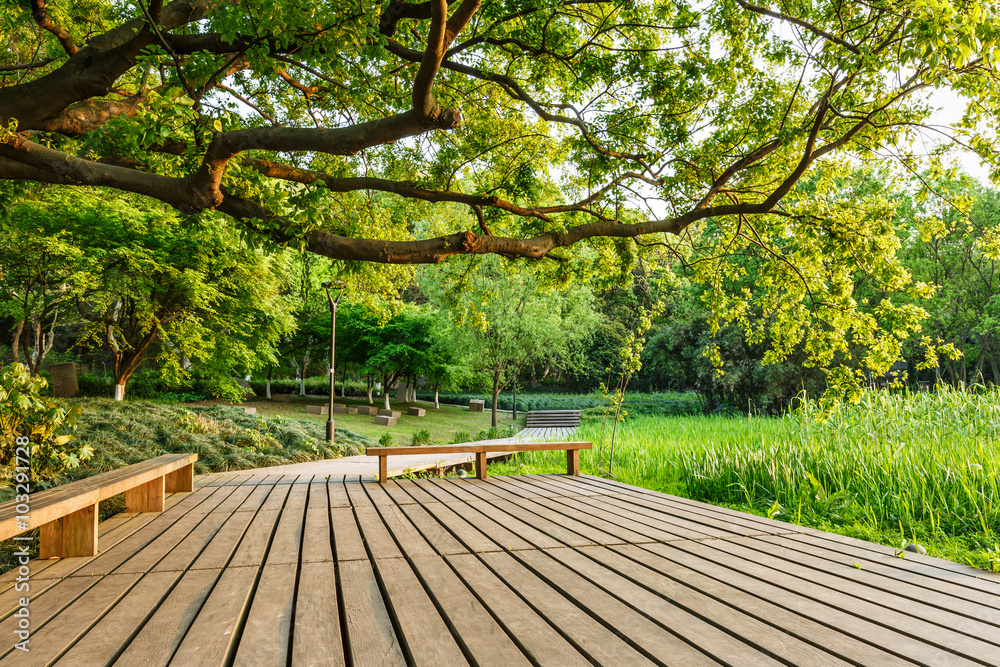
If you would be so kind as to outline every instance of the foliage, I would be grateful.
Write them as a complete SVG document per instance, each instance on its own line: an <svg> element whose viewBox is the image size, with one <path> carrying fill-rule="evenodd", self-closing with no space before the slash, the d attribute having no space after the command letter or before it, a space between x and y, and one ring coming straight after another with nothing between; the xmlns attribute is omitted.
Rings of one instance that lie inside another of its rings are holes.
<svg viewBox="0 0 1000 667"><path fill-rule="evenodd" d="M47 485L63 473L74 470L91 458L92 448L88 443L65 433L59 434L72 426L77 416L75 411L66 409L40 395L47 383L43 378L31 376L23 364L11 364L0 369L0 455L3 465L0 485L10 485L23 471L33 483ZM19 457L17 452L22 448L30 455ZM27 468L18 472L18 467Z"/></svg>
<svg viewBox="0 0 1000 667"><path fill-rule="evenodd" d="M411 445L416 446L426 445L430 444L431 439L431 435L429 431L425 429L416 431L412 434L411 441Z"/></svg>
<svg viewBox="0 0 1000 667"><path fill-rule="evenodd" d="M67 1L47 14L9 3L0 15L5 74L0 89L0 195L7 203L34 191L25 180L62 190L98 186L155 200L258 243L292 246L337 260L337 274L368 271L364 264L437 263L459 254L551 259L546 269L562 278L614 284L657 253L680 257L706 286L712 334L730 324L743 329L751 345L769 344L768 362L781 362L797 350L814 366L841 368L830 379L843 393L857 395L863 369L839 365L847 355L876 372L886 367L922 315L900 292L917 289L895 255L899 242L891 213L897 202L857 169L891 156L909 173L942 169L947 146L933 141L927 92L938 87L964 113L947 132L995 168L997 12L986 0L845 3L827 0L770 7L741 0L554 3L451 2L445 12L431 12L432 3L392 3L364 8L250 0L232 4L192 0L145 4ZM869 307L853 290L862 275L892 295ZM407 275L373 272L375 283Z"/></svg>

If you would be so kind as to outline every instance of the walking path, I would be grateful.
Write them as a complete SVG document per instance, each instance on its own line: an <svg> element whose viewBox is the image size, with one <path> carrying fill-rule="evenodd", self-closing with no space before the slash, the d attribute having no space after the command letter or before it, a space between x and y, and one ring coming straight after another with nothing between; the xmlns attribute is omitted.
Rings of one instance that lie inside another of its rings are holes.
<svg viewBox="0 0 1000 667"><path fill-rule="evenodd" d="M378 471L378 458L364 455L352 456L256 469L255 472L311 475L338 479L345 476L358 476L364 479L376 479ZM475 454L453 454L397 455L389 458L390 467L387 476L392 477L428 470L449 468L474 462ZM565 440L572 436L574 429L562 428L533 428L522 430L511 438L483 441L491 443L516 442L545 442ZM488 453L488 459L502 458L511 454L504 452ZM202 476L207 481L226 473Z"/></svg>

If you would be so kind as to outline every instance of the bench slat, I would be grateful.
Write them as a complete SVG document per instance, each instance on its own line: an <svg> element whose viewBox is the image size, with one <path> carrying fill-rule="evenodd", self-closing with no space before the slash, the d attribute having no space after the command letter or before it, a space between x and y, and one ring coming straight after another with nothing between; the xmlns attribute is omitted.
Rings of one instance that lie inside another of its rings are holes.
<svg viewBox="0 0 1000 667"><path fill-rule="evenodd" d="M366 455L377 456L379 460L379 482L384 484L388 478L387 456L405 454L426 454L475 453L476 475L479 479L487 479L487 454L493 452L556 451L565 450L567 457L567 473L571 475L579 475L579 450L592 448L592 443L588 442L513 443L492 441L447 445L384 447L366 448Z"/></svg>
<svg viewBox="0 0 1000 667"><path fill-rule="evenodd" d="M135 487L146 483L192 464L197 460L197 453L166 455L49 489L32 493L30 498L28 518L29 528L37 528ZM16 525L18 514L16 500L0 504L0 541L26 531Z"/></svg>

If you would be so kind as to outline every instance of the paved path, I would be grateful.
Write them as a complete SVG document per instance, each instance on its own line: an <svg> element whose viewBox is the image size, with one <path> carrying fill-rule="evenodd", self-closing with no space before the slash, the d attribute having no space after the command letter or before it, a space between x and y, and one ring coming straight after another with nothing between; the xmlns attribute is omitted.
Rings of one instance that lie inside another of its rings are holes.
<svg viewBox="0 0 1000 667"><path fill-rule="evenodd" d="M255 472L325 476L340 478L344 476L359 476L365 479L376 479L378 471L378 458L364 455L352 456L256 469ZM392 477L420 471L457 466L474 462L475 454L430 454L428 455L400 455L387 458L390 466L387 474ZM574 429L560 428L534 428L523 430L511 438L483 441L492 443L515 442L538 442L563 441L572 436ZM492 459L507 456L507 452L488 453L488 458ZM211 479L211 475L203 477Z"/></svg>

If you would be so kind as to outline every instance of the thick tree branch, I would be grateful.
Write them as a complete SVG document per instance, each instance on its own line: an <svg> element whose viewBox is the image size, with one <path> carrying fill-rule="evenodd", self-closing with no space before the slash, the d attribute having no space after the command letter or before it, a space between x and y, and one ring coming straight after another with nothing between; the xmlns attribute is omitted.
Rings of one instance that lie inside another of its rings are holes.
<svg viewBox="0 0 1000 667"><path fill-rule="evenodd" d="M32 0L32 15L36 23L42 28L55 36L69 56L75 55L79 50L65 29L54 24L48 16L45 0Z"/></svg>

